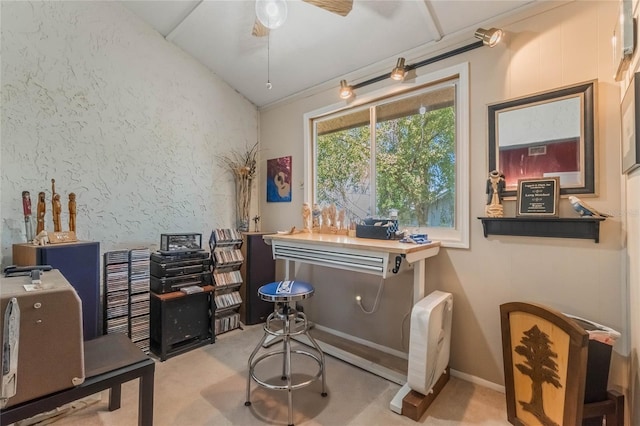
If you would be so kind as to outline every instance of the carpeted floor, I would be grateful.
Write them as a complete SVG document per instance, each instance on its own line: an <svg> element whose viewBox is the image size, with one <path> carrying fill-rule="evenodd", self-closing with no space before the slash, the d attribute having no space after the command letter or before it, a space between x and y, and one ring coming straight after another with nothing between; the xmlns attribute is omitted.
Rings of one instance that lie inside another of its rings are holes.
<svg viewBox="0 0 640 426"><path fill-rule="evenodd" d="M262 326L253 326L218 336L217 342L156 364L154 411L154 425L216 425L287 425L287 392L268 390L257 386L252 382L250 407L245 406L247 359L262 335ZM327 355L326 365L328 397L321 397L321 383L317 381L293 393L294 421L295 425L381 425L414 425L417 423L390 410L389 403L400 386ZM504 394L452 377L449 382L418 423L427 425L507 425ZM137 380L122 386L122 408L112 412L107 411L108 391L102 392L100 401L94 397L78 403L55 421L55 425L99 425L116 426L137 425ZM260 364L258 376L267 378L277 374L282 362L274 357ZM299 374L316 372L310 359L298 356L305 359L298 363L294 360L295 371Z"/></svg>

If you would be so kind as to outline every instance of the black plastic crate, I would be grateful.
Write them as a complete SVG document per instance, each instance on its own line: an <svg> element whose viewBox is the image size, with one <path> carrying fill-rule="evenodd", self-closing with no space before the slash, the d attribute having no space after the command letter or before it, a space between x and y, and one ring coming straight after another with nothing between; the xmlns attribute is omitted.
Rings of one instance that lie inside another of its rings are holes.
<svg viewBox="0 0 640 426"><path fill-rule="evenodd" d="M387 240L388 239L395 239L398 228L397 220L383 219L368 218L363 220L363 223L356 226L356 237L362 238L379 239ZM375 225L379 223L382 225Z"/></svg>

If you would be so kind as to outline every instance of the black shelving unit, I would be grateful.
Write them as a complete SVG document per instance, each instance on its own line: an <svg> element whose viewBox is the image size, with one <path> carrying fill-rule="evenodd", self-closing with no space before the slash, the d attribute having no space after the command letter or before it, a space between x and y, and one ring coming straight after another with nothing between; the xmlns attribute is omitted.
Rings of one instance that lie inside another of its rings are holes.
<svg viewBox="0 0 640 426"><path fill-rule="evenodd" d="M482 221L484 236L493 235L510 235L519 236L544 237L592 239L598 244L599 238L600 223L606 218L591 217L569 218L527 217L507 217L499 218L477 217Z"/></svg>

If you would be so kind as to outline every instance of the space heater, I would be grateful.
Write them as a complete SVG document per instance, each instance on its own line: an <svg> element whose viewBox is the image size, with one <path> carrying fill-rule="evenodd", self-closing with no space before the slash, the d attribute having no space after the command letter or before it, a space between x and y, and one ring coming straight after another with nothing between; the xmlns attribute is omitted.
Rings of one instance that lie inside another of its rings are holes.
<svg viewBox="0 0 640 426"><path fill-rule="evenodd" d="M398 392L389 405L391 410L402 415L403 398L412 390L426 396L434 393L434 387L440 378L445 374L449 362L452 318L453 298L450 293L439 291L434 291L414 305L411 314L407 383Z"/></svg>

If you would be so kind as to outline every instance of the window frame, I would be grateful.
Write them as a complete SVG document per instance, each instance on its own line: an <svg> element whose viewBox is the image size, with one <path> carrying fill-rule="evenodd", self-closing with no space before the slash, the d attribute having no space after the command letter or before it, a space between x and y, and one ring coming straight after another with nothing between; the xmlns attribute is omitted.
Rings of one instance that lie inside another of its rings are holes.
<svg viewBox="0 0 640 426"><path fill-rule="evenodd" d="M384 99L403 97L428 85L436 85L446 80L457 79L455 95L456 117L456 192L455 201L456 209L455 228L428 227L419 229L420 232L426 232L432 240L440 241L444 247L463 248L469 248L470 221L469 166L470 145L469 136L469 62L459 64L419 76L412 80L398 85L393 85L364 94L352 101L341 101L303 114L304 142L304 201L312 205L315 200L315 184L316 180L315 159L317 154L314 139L314 133L313 120L349 109L356 109L373 102ZM413 227L410 231L417 231Z"/></svg>

